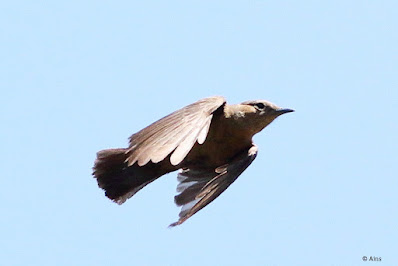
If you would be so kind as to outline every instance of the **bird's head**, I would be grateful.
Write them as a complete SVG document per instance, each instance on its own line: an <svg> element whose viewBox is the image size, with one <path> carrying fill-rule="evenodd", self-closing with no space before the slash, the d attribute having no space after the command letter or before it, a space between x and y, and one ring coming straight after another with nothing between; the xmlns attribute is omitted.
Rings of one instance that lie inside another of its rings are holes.
<svg viewBox="0 0 398 266"><path fill-rule="evenodd" d="M235 119L239 124L243 125L245 130L251 131L253 135L259 132L273 121L274 119L283 114L291 112L294 112L294 110L285 108L281 108L274 104L268 101L264 100L255 100L253 101L246 101L240 104L235 105L231 105L230 114L231 118Z"/></svg>

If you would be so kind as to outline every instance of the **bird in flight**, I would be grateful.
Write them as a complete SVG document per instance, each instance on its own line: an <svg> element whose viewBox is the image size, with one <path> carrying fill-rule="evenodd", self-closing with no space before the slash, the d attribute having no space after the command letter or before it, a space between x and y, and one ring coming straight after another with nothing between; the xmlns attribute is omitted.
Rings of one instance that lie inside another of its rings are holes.
<svg viewBox="0 0 398 266"><path fill-rule="evenodd" d="M179 169L177 190L178 194L174 199L176 204L181 207L178 220L169 226L175 226L181 224L216 198L232 184L238 177L251 163L257 155L257 147L252 141L252 137L268 125L280 115L295 111L290 109L281 108L270 102L263 100L246 101L240 104L228 105L223 97L217 96L202 99L170 114L132 135L129 139L129 146L125 148L109 149L99 151L93 167L93 174L106 196L118 204L122 204L145 186L165 174Z"/></svg>

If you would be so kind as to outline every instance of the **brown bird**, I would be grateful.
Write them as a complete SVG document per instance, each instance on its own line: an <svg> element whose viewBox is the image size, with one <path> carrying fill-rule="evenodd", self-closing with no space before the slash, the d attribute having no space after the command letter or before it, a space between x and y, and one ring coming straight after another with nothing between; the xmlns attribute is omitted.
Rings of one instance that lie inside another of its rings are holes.
<svg viewBox="0 0 398 266"><path fill-rule="evenodd" d="M234 105L227 105L224 97L210 97L198 101L183 108L157 121L131 136L128 148L110 149L99 151L93 169L93 175L97 179L99 187L105 190L105 195L118 204L123 203L146 185L165 174L179 169L177 190L178 194L175 198L175 202L178 206L182 206L178 221L169 226L173 226L181 224L216 198L234 182L237 178L251 163L257 155L257 147L252 141L252 137L268 125L277 117L294 110L281 108L267 101L262 100L248 101Z"/></svg>

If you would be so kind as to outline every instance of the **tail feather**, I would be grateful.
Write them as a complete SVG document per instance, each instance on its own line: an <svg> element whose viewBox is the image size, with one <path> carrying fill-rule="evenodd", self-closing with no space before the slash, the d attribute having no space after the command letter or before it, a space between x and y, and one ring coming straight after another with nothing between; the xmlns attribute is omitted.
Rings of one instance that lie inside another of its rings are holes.
<svg viewBox="0 0 398 266"><path fill-rule="evenodd" d="M97 181L99 187L105 190L105 195L116 203L121 204L131 197L142 188L162 175L176 169L166 160L156 164L151 162L141 167L136 164L129 166L127 165L126 160L128 156L127 149L121 148L119 149L109 149L98 152L93 169L93 174Z"/></svg>
<svg viewBox="0 0 398 266"><path fill-rule="evenodd" d="M120 204L124 202L120 202L120 199L129 192L132 188L131 184L129 184L129 179L126 173L126 169L127 165L125 163L126 156L125 149L110 149L106 150L103 150L97 153L97 158L93 170L93 174L97 181L99 187L105 190L105 195L109 198Z"/></svg>

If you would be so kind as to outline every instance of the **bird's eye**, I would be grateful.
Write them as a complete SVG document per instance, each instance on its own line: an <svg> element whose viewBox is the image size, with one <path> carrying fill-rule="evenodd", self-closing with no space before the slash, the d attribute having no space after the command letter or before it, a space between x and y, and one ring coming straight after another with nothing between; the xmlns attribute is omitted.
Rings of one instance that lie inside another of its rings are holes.
<svg viewBox="0 0 398 266"><path fill-rule="evenodd" d="M265 107L266 106L262 103L257 103L256 102L255 107L261 110L263 110Z"/></svg>

